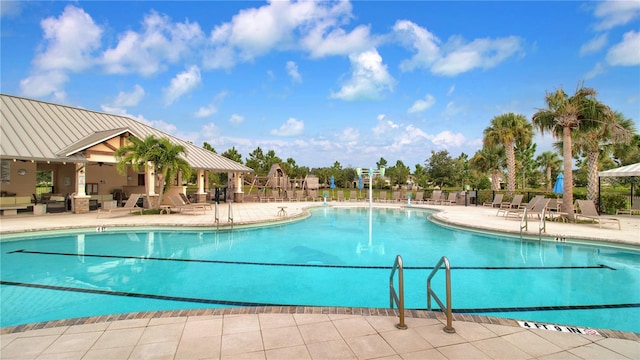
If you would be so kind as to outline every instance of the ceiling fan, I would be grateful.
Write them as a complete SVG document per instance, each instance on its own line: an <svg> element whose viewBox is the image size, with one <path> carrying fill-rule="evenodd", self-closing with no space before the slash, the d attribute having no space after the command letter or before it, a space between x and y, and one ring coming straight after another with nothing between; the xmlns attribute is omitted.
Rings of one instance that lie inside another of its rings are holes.
<svg viewBox="0 0 640 360"><path fill-rule="evenodd" d="M107 166L113 166L113 164L109 163L99 162L95 162L97 163L92 163L88 164L91 166L95 166L96 165L100 167Z"/></svg>

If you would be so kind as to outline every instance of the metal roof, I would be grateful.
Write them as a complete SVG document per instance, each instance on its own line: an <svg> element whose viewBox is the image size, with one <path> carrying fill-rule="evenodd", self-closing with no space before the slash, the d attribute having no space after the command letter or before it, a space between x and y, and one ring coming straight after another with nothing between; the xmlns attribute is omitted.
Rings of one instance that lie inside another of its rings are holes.
<svg viewBox="0 0 640 360"><path fill-rule="evenodd" d="M186 150L185 159L192 168L222 172L253 172L253 169L170 135L140 122L127 117L78 108L3 94L0 94L0 157L42 161L85 161L84 157L77 152L107 139L128 132L137 137L144 138L150 135L169 139L172 143L184 146Z"/></svg>
<svg viewBox="0 0 640 360"><path fill-rule="evenodd" d="M634 164L628 165L604 171L599 172L599 177L629 177L640 176L640 163L636 163Z"/></svg>

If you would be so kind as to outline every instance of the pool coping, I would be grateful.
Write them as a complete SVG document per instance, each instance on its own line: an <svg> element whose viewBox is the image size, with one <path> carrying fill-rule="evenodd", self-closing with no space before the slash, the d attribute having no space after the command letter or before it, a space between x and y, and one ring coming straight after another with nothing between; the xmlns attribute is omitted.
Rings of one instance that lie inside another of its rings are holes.
<svg viewBox="0 0 640 360"><path fill-rule="evenodd" d="M0 335L19 333L29 331L59 327L72 326L137 319L169 318L176 317L210 316L233 315L260 314L321 314L330 315L334 314L345 315L398 317L400 313L397 309L383 308L341 307L285 306L257 306L255 307L220 308L186 309L163 311L136 312L66 319L32 323L0 328ZM453 321L509 326L521 328L516 319L502 318L479 315L453 313ZM406 318L434 319L446 324L446 317L444 313L437 311L405 309L404 314ZM602 337L640 341L640 333L606 329L589 328L597 331ZM557 324L561 326L580 327L578 326Z"/></svg>

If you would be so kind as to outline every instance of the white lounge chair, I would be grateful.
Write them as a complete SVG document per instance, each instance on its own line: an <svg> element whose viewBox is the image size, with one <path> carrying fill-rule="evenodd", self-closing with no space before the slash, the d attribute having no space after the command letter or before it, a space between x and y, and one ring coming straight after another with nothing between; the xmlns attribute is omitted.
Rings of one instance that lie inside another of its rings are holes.
<svg viewBox="0 0 640 360"><path fill-rule="evenodd" d="M141 195L139 194L131 194L127 200L123 207L117 207L106 209L100 208L98 209L97 218L99 218L100 214L107 213L110 215L114 213L126 213L130 214L131 213L138 212L142 214L143 209L137 206L137 203Z"/></svg>
<svg viewBox="0 0 640 360"><path fill-rule="evenodd" d="M617 223L619 231L621 227L619 219L610 217L605 217L598 214L597 210L593 201L589 200L575 200L578 205L579 212L575 215L579 218L581 217L584 218L594 220L598 222L600 229L603 223Z"/></svg>

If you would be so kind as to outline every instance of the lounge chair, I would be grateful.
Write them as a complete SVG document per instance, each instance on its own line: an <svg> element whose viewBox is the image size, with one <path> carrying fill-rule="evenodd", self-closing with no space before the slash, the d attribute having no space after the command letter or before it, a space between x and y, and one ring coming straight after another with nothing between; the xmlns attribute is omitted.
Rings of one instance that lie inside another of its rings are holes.
<svg viewBox="0 0 640 360"><path fill-rule="evenodd" d="M524 195L522 194L516 194L510 202L502 202L500 206L500 208L520 208Z"/></svg>
<svg viewBox="0 0 640 360"><path fill-rule="evenodd" d="M416 203L420 203L424 202L424 192L422 191L417 191L415 196L414 199L411 200Z"/></svg>
<svg viewBox="0 0 640 360"><path fill-rule="evenodd" d="M344 192L340 190L338 190L337 193L337 201L342 202L344 202L345 201Z"/></svg>
<svg viewBox="0 0 640 360"><path fill-rule="evenodd" d="M185 205L199 205L204 206L204 207L209 209L213 209L213 207L211 203L206 202L202 203L202 202L195 203L191 202L187 196L183 193L179 193L179 195Z"/></svg>
<svg viewBox="0 0 640 360"><path fill-rule="evenodd" d="M400 202L401 200L401 196L400 191L393 191L392 193L392 197L391 202Z"/></svg>
<svg viewBox="0 0 640 360"><path fill-rule="evenodd" d="M541 201L545 200L543 196L536 196L529 201L525 206L517 209L507 208L502 208L498 209L496 216L498 216L502 213L505 218L512 215L520 217L526 209L528 215L534 213L535 215L536 210L540 210L537 212L541 212L540 206L543 206L537 204L543 202ZM543 209L548 205L548 201L544 201L544 205ZM538 208L535 207L538 206Z"/></svg>
<svg viewBox="0 0 640 360"><path fill-rule="evenodd" d="M425 200L427 204L432 204L436 205L441 202L442 191L440 190L434 190L432 193L430 198Z"/></svg>
<svg viewBox="0 0 640 360"><path fill-rule="evenodd" d="M492 202L490 203L483 203L483 206L497 207L500 208L503 201L504 194L499 193L497 194L496 194Z"/></svg>
<svg viewBox="0 0 640 360"><path fill-rule="evenodd" d="M349 201L352 202L358 201L357 196L357 192L355 190L351 190L349 194Z"/></svg>
<svg viewBox="0 0 640 360"><path fill-rule="evenodd" d="M450 192L447 199L441 201L441 204L444 205L451 205L456 204L457 200L457 193L455 192Z"/></svg>
<svg viewBox="0 0 640 360"><path fill-rule="evenodd" d="M576 215L579 219L580 217L584 218L594 220L598 222L600 229L603 223L617 223L619 231L621 227L619 219L610 217L605 217L598 214L597 210L593 201L589 200L576 200L577 206L578 204L579 211Z"/></svg>
<svg viewBox="0 0 640 360"><path fill-rule="evenodd" d="M385 191L381 191L380 190L379 195L377 199L377 202L386 202L387 200L387 192Z"/></svg>
<svg viewBox="0 0 640 360"><path fill-rule="evenodd" d="M188 213L192 213L200 211L204 214L206 213L206 208L204 205L196 204L185 204L180 196L174 195L168 195L167 197L170 203L171 210L176 210L180 212Z"/></svg>
<svg viewBox="0 0 640 360"><path fill-rule="evenodd" d="M101 208L98 209L97 218L99 218L101 213L107 213L110 215L114 213L126 213L130 214L131 213L138 212L142 214L143 209L137 206L137 203L141 195L139 194L131 194L127 200L123 207L116 207L107 209Z"/></svg>

